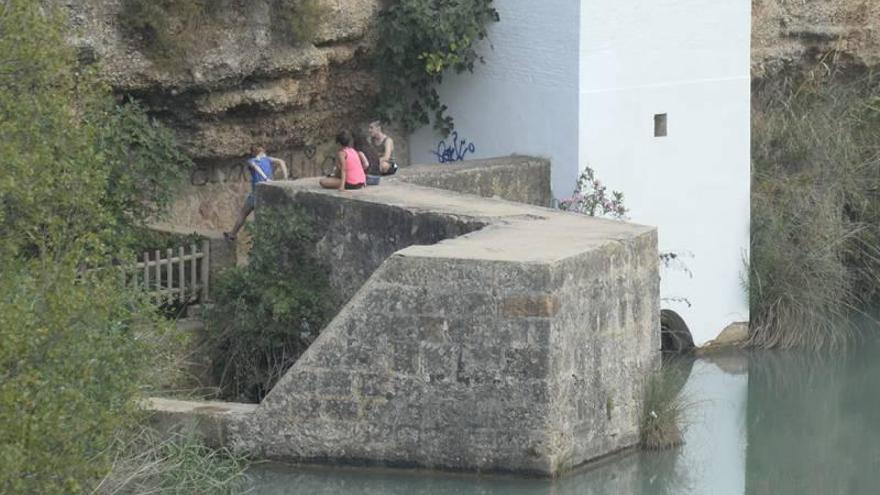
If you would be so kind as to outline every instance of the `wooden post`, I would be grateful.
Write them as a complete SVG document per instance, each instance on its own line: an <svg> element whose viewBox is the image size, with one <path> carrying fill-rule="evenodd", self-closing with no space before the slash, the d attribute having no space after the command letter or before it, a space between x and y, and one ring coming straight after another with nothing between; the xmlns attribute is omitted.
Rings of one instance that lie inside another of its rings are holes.
<svg viewBox="0 0 880 495"><path fill-rule="evenodd" d="M167 289L166 300L168 303L172 303L174 295L173 270L173 265L172 260L173 256L173 252L171 248L167 248L166 253L167 257L166 262Z"/></svg>
<svg viewBox="0 0 880 495"><path fill-rule="evenodd" d="M201 275L202 289L201 302L203 304L207 302L209 297L210 259L210 241L206 239L202 241L202 261L201 265L202 271Z"/></svg>
<svg viewBox="0 0 880 495"><path fill-rule="evenodd" d="M193 301L198 295L197 289L198 285L197 268L197 248L196 244L191 244L190 249L190 285L192 293L192 297L190 301Z"/></svg>
<svg viewBox="0 0 880 495"><path fill-rule="evenodd" d="M179 263L178 266L179 288L179 296L178 298L179 302L184 303L186 302L186 298L185 287L186 287L185 280L186 275L185 268L185 261L184 257L185 251L183 245L178 248Z"/></svg>
<svg viewBox="0 0 880 495"><path fill-rule="evenodd" d="M149 274L149 252L143 252L144 266L144 291L149 292L150 279Z"/></svg>
<svg viewBox="0 0 880 495"><path fill-rule="evenodd" d="M161 292L162 288L161 277L161 266L160 262L161 256L159 249L154 252L154 273L156 282L154 291L152 291L155 303L161 303Z"/></svg>

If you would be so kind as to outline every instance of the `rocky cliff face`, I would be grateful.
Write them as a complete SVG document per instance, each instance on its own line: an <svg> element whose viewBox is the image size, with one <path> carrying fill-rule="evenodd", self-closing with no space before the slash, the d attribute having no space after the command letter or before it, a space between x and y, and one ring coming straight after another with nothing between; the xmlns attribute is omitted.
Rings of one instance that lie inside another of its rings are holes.
<svg viewBox="0 0 880 495"><path fill-rule="evenodd" d="M272 0L226 0L207 3L218 7L198 23L183 24L172 19L170 30L188 31L186 50L162 58L150 52L147 40L126 26L123 14L126 0L54 0L65 4L78 34L74 40L84 61L95 62L120 96L130 95L144 102L152 114L177 131L179 137L197 166L167 221L178 226L215 229L228 228L249 189L243 159L253 143L264 144L272 155L285 159L294 176L316 176L333 166L334 136L342 128L365 127L378 89L376 74L369 65L368 54L375 39L375 19L383 0L321 0L326 12L313 43L295 43L276 34L277 13Z"/></svg>
<svg viewBox="0 0 880 495"><path fill-rule="evenodd" d="M880 4L875 0L752 0L753 11L752 60L753 76L758 78L770 76L791 69L800 69L813 66L819 61L834 62L843 66L872 67L880 66Z"/></svg>
<svg viewBox="0 0 880 495"><path fill-rule="evenodd" d="M274 35L272 0L226 0L221 12L214 13L210 26L203 26L190 50L175 63L159 62L144 53L142 40L126 31L119 18L124 0L55 0L66 4L81 35L76 41L85 58L99 61L108 79L121 94L131 94L147 102L154 114L178 130L191 155L199 162L216 164L240 158L252 142L262 142L272 149L290 153L308 151L311 156L313 147L331 139L341 124L367 120L370 103L378 90L376 78L369 68L365 56L375 38L374 21L383 0L323 0L329 12L313 44L293 44ZM842 63L869 66L880 64L880 9L873 0L753 0L753 72L756 77L771 75L790 66L809 64L834 51ZM300 163L298 168L309 167L308 163Z"/></svg>
<svg viewBox="0 0 880 495"><path fill-rule="evenodd" d="M372 27L382 0L325 0L326 15L314 43L293 43L274 34L272 1L268 0L228 0L201 25L185 51L165 58L150 55L141 36L126 29L121 18L124 0L65 0L80 35L75 41L85 58L97 60L107 79L119 93L133 96L145 102L153 114L177 130L190 155L200 164L219 169L195 178L195 182L224 178L223 164L239 162L252 143L262 143L275 153L289 159L300 174L313 175L321 165L311 162L322 144L333 139L339 129L363 124L368 119L371 104L379 87L365 55L374 39ZM190 25L179 29L195 29Z"/></svg>
<svg viewBox="0 0 880 495"><path fill-rule="evenodd" d="M210 23L199 26L187 50L171 61L158 59L144 50L144 40L126 30L120 15L126 0L52 0L66 5L79 34L75 41L84 60L98 62L108 80L120 95L131 95L145 102L154 115L175 129L198 166L168 221L184 226L222 228L228 226L248 189L242 160L252 142L265 144L271 153L287 160L294 175L316 176L332 166L333 135L342 127L363 126L368 119L371 105L379 86L366 58L376 37L375 18L385 0L321 0L329 11L313 43L294 44L272 32L276 14L272 0L214 0L224 8L212 13ZM803 70L832 53L844 65L875 67L880 65L880 9L874 4L879 0L753 0L753 75L758 79L789 70ZM404 139L397 139L400 155L407 158Z"/></svg>

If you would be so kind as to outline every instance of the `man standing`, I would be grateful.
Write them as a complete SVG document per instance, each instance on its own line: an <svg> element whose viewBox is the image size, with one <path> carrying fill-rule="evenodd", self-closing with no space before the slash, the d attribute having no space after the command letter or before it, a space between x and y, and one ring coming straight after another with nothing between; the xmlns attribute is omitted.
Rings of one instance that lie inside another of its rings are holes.
<svg viewBox="0 0 880 495"><path fill-rule="evenodd" d="M381 122L377 120L370 123L368 129L371 139L371 143L377 150L380 159L379 166L381 175L392 175L397 172L398 166L394 157L394 143L392 139L384 133Z"/></svg>
<svg viewBox="0 0 880 495"><path fill-rule="evenodd" d="M256 184L273 180L274 176L274 171L273 164L281 168L284 180L288 179L288 170L284 161L280 159L267 156L265 152L265 148L261 146L254 146L251 150L253 157L247 161L248 169L251 175L251 182L252 188L242 208L238 219L233 229L229 232L224 232L224 238L229 241L234 241L238 232L244 224L246 219L255 208L255 190Z"/></svg>

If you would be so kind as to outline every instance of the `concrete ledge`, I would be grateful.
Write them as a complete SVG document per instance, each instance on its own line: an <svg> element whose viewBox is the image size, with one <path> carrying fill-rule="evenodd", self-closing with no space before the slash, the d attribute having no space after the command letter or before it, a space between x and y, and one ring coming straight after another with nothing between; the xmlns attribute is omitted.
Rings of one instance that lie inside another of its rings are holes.
<svg viewBox="0 0 880 495"><path fill-rule="evenodd" d="M514 155L514 156L480 160L473 160L442 164L422 165L415 165L401 169L397 175L383 180L390 181L400 181L412 184L487 197L497 197L506 200L546 207L550 206L553 200L550 181L551 168L549 160L533 157Z"/></svg>
<svg viewBox="0 0 880 495"><path fill-rule="evenodd" d="M410 467L552 476L638 442L639 407L644 379L656 364L659 351L659 279L655 229L394 181L360 191L322 191L313 179L257 187L260 209L297 205L316 217L319 256L328 261L335 288L350 299L331 323L255 411L248 437L233 438L236 448L268 458L299 462Z"/></svg>
<svg viewBox="0 0 880 495"><path fill-rule="evenodd" d="M399 467L553 476L637 444L641 399L646 378L660 360L659 281L656 229L412 184L398 178L364 190L340 192L319 189L316 178L257 186L258 211L295 205L314 218L317 230L316 255L328 264L332 286L345 305L259 406L229 406L215 403L163 405L161 419L186 421L194 417L204 436L256 457L297 462Z"/></svg>
<svg viewBox="0 0 880 495"><path fill-rule="evenodd" d="M232 444L234 438L240 436L259 405L209 401L191 401L157 398L151 398L146 401L145 408L151 413L150 422L157 430L166 432L181 431L193 433L208 445L215 447Z"/></svg>

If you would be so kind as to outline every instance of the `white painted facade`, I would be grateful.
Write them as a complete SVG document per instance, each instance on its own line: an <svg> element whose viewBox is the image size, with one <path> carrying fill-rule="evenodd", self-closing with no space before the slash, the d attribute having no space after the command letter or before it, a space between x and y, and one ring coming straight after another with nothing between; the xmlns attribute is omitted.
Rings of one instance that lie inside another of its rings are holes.
<svg viewBox="0 0 880 495"><path fill-rule="evenodd" d="M748 320L748 303L742 284L749 243L750 145L750 44L751 2L746 0L497 0L501 21L491 27L489 45L481 48L487 63L477 67L474 74L448 77L440 91L461 137L477 147L467 158L481 158L518 153L548 157L553 163L552 188L557 199L570 195L580 170L589 165L610 188L624 192L631 221L659 226L660 251L680 253L688 271L664 269L661 290L665 309L673 309L686 320L698 345L707 342L732 322ZM417 131L409 139L414 163L438 162L433 152L441 138L429 128ZM654 137L654 114L668 115L668 137Z"/></svg>

